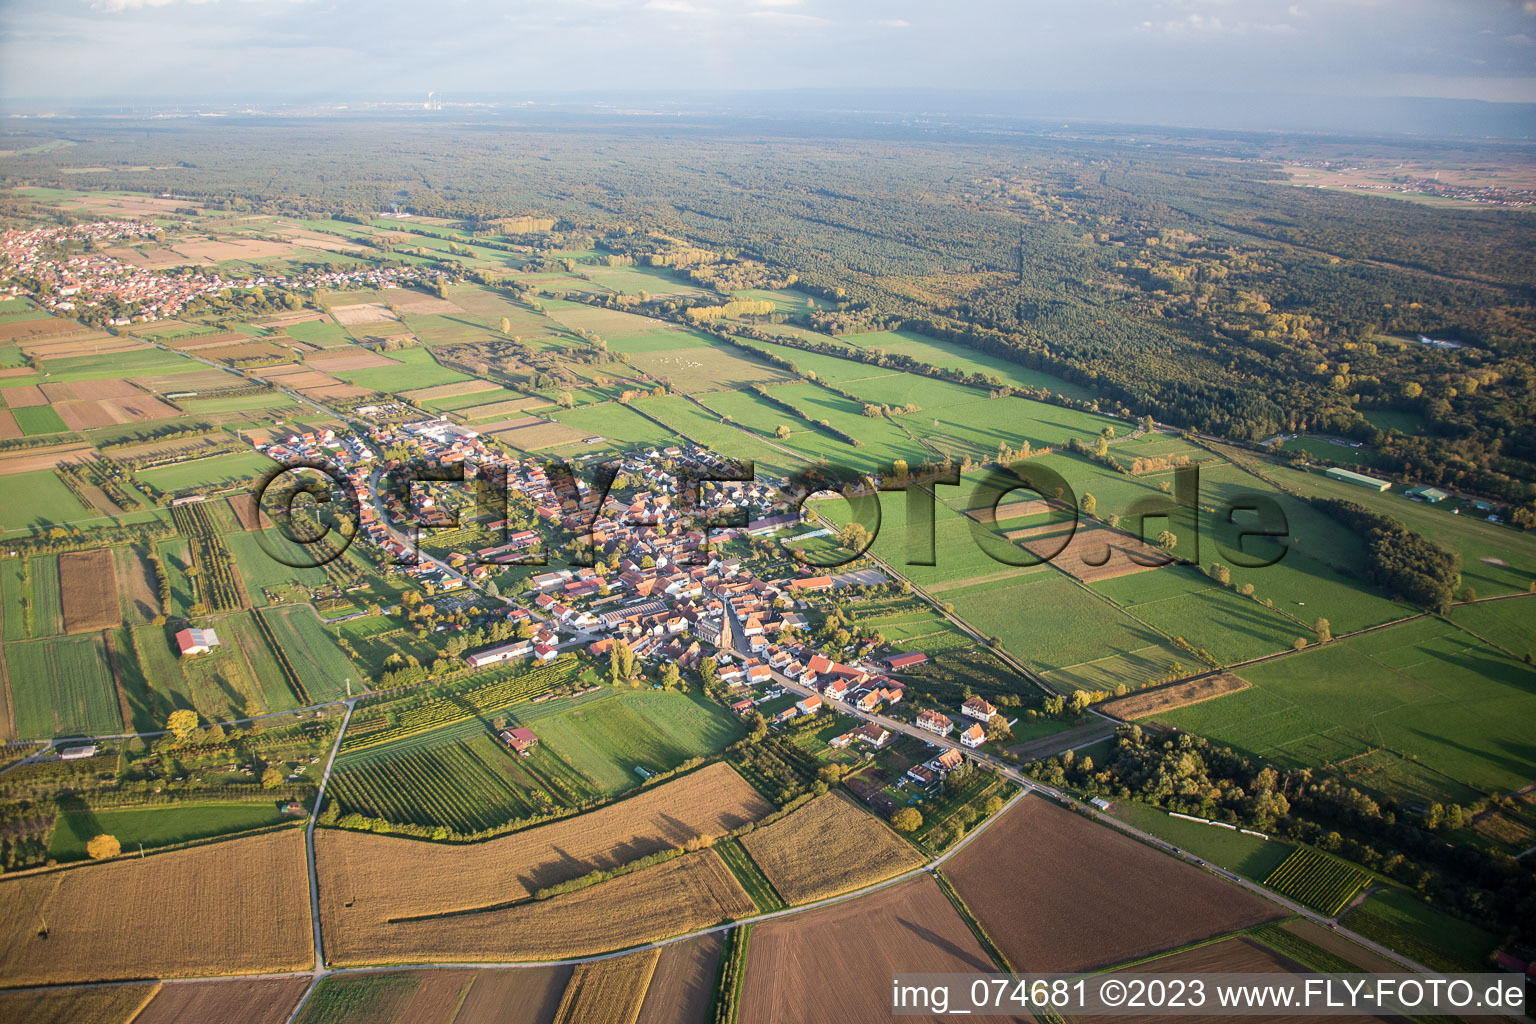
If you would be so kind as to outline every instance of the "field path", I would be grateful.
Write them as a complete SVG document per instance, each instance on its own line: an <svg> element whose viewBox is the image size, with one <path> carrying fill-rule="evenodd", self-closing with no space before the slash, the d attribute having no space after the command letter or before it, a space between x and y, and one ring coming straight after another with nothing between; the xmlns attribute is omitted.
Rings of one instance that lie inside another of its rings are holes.
<svg viewBox="0 0 1536 1024"><path fill-rule="evenodd" d="M347 710L341 722L321 779L312 813L306 829L306 854L309 879L315 959L314 975L318 978L324 971L323 943L318 900L318 888L314 844L314 830L336 758L358 698L351 698L346 701Z"/></svg>

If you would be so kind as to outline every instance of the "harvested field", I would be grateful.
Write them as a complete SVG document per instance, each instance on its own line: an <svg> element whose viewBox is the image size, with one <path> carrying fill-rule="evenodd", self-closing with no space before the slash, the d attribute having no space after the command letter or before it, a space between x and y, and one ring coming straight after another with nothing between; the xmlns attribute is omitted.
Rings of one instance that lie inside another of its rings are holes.
<svg viewBox="0 0 1536 1024"><path fill-rule="evenodd" d="M462 307L450 301L417 292L400 292L391 304L403 313L420 316L446 314L463 312Z"/></svg>
<svg viewBox="0 0 1536 1024"><path fill-rule="evenodd" d="M577 965L563 995L556 1016L556 1024L635 1024L662 951L651 948L624 957L581 964Z"/></svg>
<svg viewBox="0 0 1536 1024"><path fill-rule="evenodd" d="M333 385L303 388L299 389L307 397L319 400L327 400L348 399L365 397L376 393L369 389L349 384L338 383Z"/></svg>
<svg viewBox="0 0 1536 1024"><path fill-rule="evenodd" d="M400 319L383 303L362 303L352 305L338 306L331 308L331 315L336 322L344 326L393 321Z"/></svg>
<svg viewBox="0 0 1536 1024"><path fill-rule="evenodd" d="M249 342L251 338L247 335L232 331L197 334L176 338L162 339L161 344L179 351L192 351L230 346Z"/></svg>
<svg viewBox="0 0 1536 1024"><path fill-rule="evenodd" d="M706 1024L713 996L716 971L722 947L722 939L719 932L668 945L662 949L638 1016L638 1024Z"/></svg>
<svg viewBox="0 0 1536 1024"><path fill-rule="evenodd" d="M537 960L586 955L626 948L747 916L756 908L714 851L703 850L596 885L546 899L504 906L506 895L480 908L452 915L391 920L356 905L361 890L351 878L333 876L321 885L320 898L329 954L335 963L346 965L401 961ZM393 886L412 876L398 861L388 873Z"/></svg>
<svg viewBox="0 0 1536 1024"><path fill-rule="evenodd" d="M291 829L150 856L27 875L0 881L0 961L6 964L6 985L21 986L156 976L189 976L307 969L314 963L303 832ZM46 919L47 937L39 933Z"/></svg>
<svg viewBox="0 0 1536 1024"><path fill-rule="evenodd" d="M258 261L288 256L295 248L287 242L276 242L252 238L245 239L210 240L195 242L177 242L173 249L184 258L179 262L186 263L209 264L237 260Z"/></svg>
<svg viewBox="0 0 1536 1024"><path fill-rule="evenodd" d="M111 379L68 383L45 383L40 386L50 402L56 403L109 400L140 399L146 397L144 391L128 381Z"/></svg>
<svg viewBox="0 0 1536 1024"><path fill-rule="evenodd" d="M996 969L933 879L925 875L853 900L753 926L747 948L747 964L738 1017L739 1024L775 1024L784 1020L806 1024L844 1024L849 1021L890 1020L890 980L894 973L990 973ZM940 1017L902 1016L901 1021L940 1021Z"/></svg>
<svg viewBox="0 0 1536 1024"><path fill-rule="evenodd" d="M308 356L306 360L311 367L317 370L330 373L387 366L401 365L397 361L379 354L363 350L330 349Z"/></svg>
<svg viewBox="0 0 1536 1024"><path fill-rule="evenodd" d="M172 418L181 415L178 409L145 393L136 397L127 399L71 402L54 406L57 412L68 427L73 430L83 430L106 426L160 419Z"/></svg>
<svg viewBox="0 0 1536 1024"><path fill-rule="evenodd" d="M109 628L119 623L120 615L116 578L112 550L103 548L90 551L61 553L58 560L61 583L61 601L65 632L76 633Z"/></svg>
<svg viewBox="0 0 1536 1024"><path fill-rule="evenodd" d="M540 416L524 416L516 418L504 420L475 427L482 432L494 434L503 431L508 431L530 426L545 422Z"/></svg>
<svg viewBox="0 0 1536 1024"><path fill-rule="evenodd" d="M308 978L205 982L163 985L148 1006L133 1020L133 1024L194 1024L207 1021L239 1021L243 1024L283 1024L307 987Z"/></svg>
<svg viewBox="0 0 1536 1024"><path fill-rule="evenodd" d="M1065 548L1050 561L1055 567L1084 582L1093 582L1156 569L1171 563L1167 554L1154 546L1142 542L1120 531L1097 525L1084 525L1079 527ZM1060 536L1042 538L1024 543L1023 547L1037 557L1049 557L1061 544ZM1152 565L1144 565L1132 560L1133 554Z"/></svg>
<svg viewBox="0 0 1536 1024"><path fill-rule="evenodd" d="M31 1024L118 1024L145 1019L135 1015L155 997L160 984L150 983L100 988L67 988L21 992L0 992L0 1019Z"/></svg>
<svg viewBox="0 0 1536 1024"><path fill-rule="evenodd" d="M1018 800L1003 816L948 862L943 871L1017 971L1070 972L1105 967L1282 916L1279 907L1038 796Z"/></svg>
<svg viewBox="0 0 1536 1024"><path fill-rule="evenodd" d="M773 808L727 764L717 763L588 813L485 842L448 846L374 834L327 829L316 832L316 857L323 888L343 890L355 916L380 920L462 910L530 897L534 891L598 869L610 869L637 858L703 837L716 837L768 814Z"/></svg>
<svg viewBox="0 0 1536 1024"><path fill-rule="evenodd" d="M452 1024L551 1024L572 971L569 965L501 970L476 970L474 981Z"/></svg>
<svg viewBox="0 0 1536 1024"><path fill-rule="evenodd" d="M74 321L51 317L44 319L22 320L0 322L0 344L25 341L36 338L54 337L89 333L92 329Z"/></svg>
<svg viewBox="0 0 1536 1024"><path fill-rule="evenodd" d="M344 383L337 378L307 368L299 364L290 364L286 366L265 367L254 372L289 389L304 390L336 386Z"/></svg>
<svg viewBox="0 0 1536 1024"><path fill-rule="evenodd" d="M476 420L482 420L506 416L550 405L551 403L540 397L527 397L477 406L473 406L460 410L461 414ZM494 425L486 429L498 429Z"/></svg>
<svg viewBox="0 0 1536 1024"><path fill-rule="evenodd" d="M270 519L258 506L255 495L246 493L233 495L226 499L242 530L247 531L271 528L273 524Z"/></svg>
<svg viewBox="0 0 1536 1024"><path fill-rule="evenodd" d="M499 432L492 435L505 443L525 451L532 451L580 441L592 435L592 432L575 428L559 422L542 422L537 424Z"/></svg>
<svg viewBox="0 0 1536 1024"><path fill-rule="evenodd" d="M815 799L771 825L743 836L739 841L785 901L792 905L810 902L865 886L922 865L924 859L917 851L849 797L841 793L829 793Z"/></svg>
<svg viewBox="0 0 1536 1024"><path fill-rule="evenodd" d="M157 583L152 568L135 548L123 547L115 549L117 579L121 587L125 612L131 622L148 623L161 612Z"/></svg>
<svg viewBox="0 0 1536 1024"><path fill-rule="evenodd" d="M196 353L202 358L227 362L233 364L249 360L263 360L275 358L292 359L292 353L286 348L267 342L246 338L240 344L204 349Z"/></svg>
<svg viewBox="0 0 1536 1024"><path fill-rule="evenodd" d="M27 449L9 453L0 453L0 476L31 472L46 469L52 469L61 464L86 461L94 457L96 451L90 444L59 444L40 449Z"/></svg>
<svg viewBox="0 0 1536 1024"><path fill-rule="evenodd" d="M1180 952L1126 969L1120 976L1154 974L1267 974L1272 973L1311 974L1305 966L1266 947L1246 936L1238 936ZM1208 1024L1210 1016L1169 1014L1156 1016L1156 1021L1180 1024ZM1075 1015L1069 1019L1075 1024L1111 1024L1126 1021L1126 1017ZM1266 1014L1263 1019L1288 1024L1301 1024L1318 1020L1318 1016ZM1367 1015L1349 1015L1326 1018L1351 1024L1374 1021L1397 1020L1402 1018Z"/></svg>
<svg viewBox="0 0 1536 1024"><path fill-rule="evenodd" d="M196 394L207 397L220 393L249 386L247 380L230 372L212 368L188 371L184 373L164 375L152 375L132 378L132 383L157 394Z"/></svg>
<svg viewBox="0 0 1536 1024"><path fill-rule="evenodd" d="M457 382L402 392L400 396L413 402L422 402L483 392L500 390L500 385L487 381L477 379Z"/></svg>
<svg viewBox="0 0 1536 1024"><path fill-rule="evenodd" d="M1149 717L1160 713L1195 704L1247 688L1250 683L1230 673L1218 673L1212 676L1115 699L1099 706L1102 712L1127 721Z"/></svg>
<svg viewBox="0 0 1536 1024"><path fill-rule="evenodd" d="M8 409L17 409L41 406L49 404L49 399L40 386L33 384L0 389L0 399Z"/></svg>
<svg viewBox="0 0 1536 1024"><path fill-rule="evenodd" d="M22 430L9 410L0 409L0 440L8 440L23 436Z"/></svg>
<svg viewBox="0 0 1536 1024"><path fill-rule="evenodd" d="M72 338L64 341L40 342L23 342L21 346L26 355L35 355L44 360L95 355L114 354L148 348L148 344L136 339L104 335L99 337Z"/></svg>

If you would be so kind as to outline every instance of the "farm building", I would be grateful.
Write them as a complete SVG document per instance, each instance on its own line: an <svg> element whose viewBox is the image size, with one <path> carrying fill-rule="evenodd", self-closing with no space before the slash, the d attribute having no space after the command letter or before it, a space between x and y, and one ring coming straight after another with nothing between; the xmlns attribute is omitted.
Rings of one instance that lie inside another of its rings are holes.
<svg viewBox="0 0 1536 1024"><path fill-rule="evenodd" d="M465 660L470 667L477 668L525 656L533 650L531 641L524 640L502 645L466 655Z"/></svg>
<svg viewBox="0 0 1536 1024"><path fill-rule="evenodd" d="M498 735L509 747L520 755L526 757L538 743L538 737L531 730L524 727L502 730Z"/></svg>
<svg viewBox="0 0 1536 1024"><path fill-rule="evenodd" d="M1391 482L1340 468L1330 468L1325 471L1325 475L1333 479L1382 492L1386 491L1391 487Z"/></svg>
<svg viewBox="0 0 1536 1024"><path fill-rule="evenodd" d="M67 761L90 758L95 755L97 748L94 744L81 745L63 748L60 752L60 758Z"/></svg>
<svg viewBox="0 0 1536 1024"><path fill-rule="evenodd" d="M928 659L926 654L921 652L909 652L889 656L886 660L886 664L891 671L899 671L925 664Z"/></svg>
<svg viewBox="0 0 1536 1024"><path fill-rule="evenodd" d="M175 638L180 656L188 656L206 653L221 644L214 629L206 629L186 628L175 634Z"/></svg>
<svg viewBox="0 0 1536 1024"><path fill-rule="evenodd" d="M1409 488L1404 492L1404 496L1411 499L1432 503L1438 503L1450 497L1449 492L1436 488L1422 485Z"/></svg>

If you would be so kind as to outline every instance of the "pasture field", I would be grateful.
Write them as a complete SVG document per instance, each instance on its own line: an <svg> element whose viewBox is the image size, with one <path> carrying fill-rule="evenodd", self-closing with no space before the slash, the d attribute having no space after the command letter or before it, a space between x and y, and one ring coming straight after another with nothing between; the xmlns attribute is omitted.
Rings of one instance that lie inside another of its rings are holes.
<svg viewBox="0 0 1536 1024"><path fill-rule="evenodd" d="M771 825L743 836L740 843L779 895L790 905L806 903L869 885L920 865L924 860L916 850L848 796L837 791L820 796Z"/></svg>
<svg viewBox="0 0 1536 1024"><path fill-rule="evenodd" d="M1342 925L1436 970L1449 972L1490 970L1490 957L1501 942L1498 936L1428 905L1401 889L1390 888L1370 894L1364 902L1341 918Z"/></svg>
<svg viewBox="0 0 1536 1024"><path fill-rule="evenodd" d="M1426 538L1461 555L1463 583L1474 587L1480 597L1525 592L1536 573L1536 537L1510 528L1489 523L1471 514L1455 515L1449 509L1405 499L1397 488L1381 494L1315 473L1267 464L1263 471L1273 479L1306 495L1346 499L1391 516Z"/></svg>
<svg viewBox="0 0 1536 1024"><path fill-rule="evenodd" d="M1275 839L1268 840L1225 828L1174 818L1161 809L1128 801L1114 803L1111 815L1147 832L1169 841L1211 863L1262 884L1290 854L1294 848L1291 844Z"/></svg>
<svg viewBox="0 0 1536 1024"><path fill-rule="evenodd" d="M164 976L273 972L306 969L314 963L302 829L291 829L159 854L0 880L0 960L7 964L7 985L19 986ZM47 936L39 935L40 922L46 920Z"/></svg>
<svg viewBox="0 0 1536 1024"><path fill-rule="evenodd" d="M664 446L674 443L676 439L661 427L616 401L603 404L559 410L553 414L558 422L587 436L599 436L610 441L622 442L627 445Z"/></svg>
<svg viewBox="0 0 1536 1024"><path fill-rule="evenodd" d="M561 1000L555 1019L556 1024L635 1024L643 1001L661 955L661 949L649 949L618 958L588 962L576 965Z"/></svg>
<svg viewBox="0 0 1536 1024"><path fill-rule="evenodd" d="M772 807L726 764L714 764L583 814L480 843L444 846L410 839L324 828L316 833L317 866L325 885L343 887L365 920L418 917L530 898L535 891L599 870L610 870L634 859L700 839L713 839L770 813Z"/></svg>
<svg viewBox="0 0 1536 1024"><path fill-rule="evenodd" d="M6 670L11 682L11 701L18 734L21 738L45 738L74 735L107 735L123 732L122 715L101 634L85 635L5 645Z"/></svg>
<svg viewBox="0 0 1536 1024"><path fill-rule="evenodd" d="M31 635L35 637L56 637L63 631L62 606L62 588L58 555L46 554L32 557L29 564L29 572L31 591Z"/></svg>
<svg viewBox="0 0 1536 1024"><path fill-rule="evenodd" d="M226 645L236 645L248 669L251 680L256 684L257 691L249 695L268 711L277 711L299 706L300 696L254 618L255 611L243 610L218 620L218 627L228 633L220 636Z"/></svg>
<svg viewBox="0 0 1536 1024"><path fill-rule="evenodd" d="M188 1021L218 1021L240 1019L243 1024L283 1024L307 987L307 978L201 982L162 986L149 1005L136 1017L131 1018L134 1024L181 1024Z"/></svg>
<svg viewBox="0 0 1536 1024"><path fill-rule="evenodd" d="M859 898L753 926L747 948L747 964L737 1020L744 1024L774 1024L781 1021L874 1021L890 1014L890 976L906 972L973 974L997 969L933 879L921 876ZM844 962L852 949L857 951L857 968L831 971L827 965Z"/></svg>
<svg viewBox="0 0 1536 1024"><path fill-rule="evenodd" d="M1175 565L1152 572L1092 584L1095 591L1111 598L1131 615L1167 635L1183 638L1194 646L1205 650L1223 664L1231 664L1289 649L1297 636L1311 636L1313 618L1303 622L1218 584L1189 566Z"/></svg>
<svg viewBox="0 0 1536 1024"><path fill-rule="evenodd" d="M1310 847L1299 847L1263 881L1267 887L1330 917L1338 914L1353 898L1360 889L1370 884L1373 876L1349 863L1329 856Z"/></svg>
<svg viewBox="0 0 1536 1024"><path fill-rule="evenodd" d="M125 1024L146 1019L140 1013L162 987L157 983L150 983L108 987L43 989L15 992L0 991L0 1019L48 1024Z"/></svg>
<svg viewBox="0 0 1536 1024"><path fill-rule="evenodd" d="M1060 378L1038 371L1031 370L1021 364L972 349L958 343L934 338L911 331L896 331L842 335L836 341L867 350L909 357L942 369L958 370L968 374L983 374L1015 387L1042 388L1065 397L1086 398L1093 396L1083 389Z"/></svg>
<svg viewBox="0 0 1536 1024"><path fill-rule="evenodd" d="M685 343L684 347L640 352L632 357L633 365L654 377L668 380L677 391L687 394L697 394L741 388L749 384L772 383L791 379L786 371L722 344L694 347Z"/></svg>
<svg viewBox="0 0 1536 1024"><path fill-rule="evenodd" d="M654 772L670 770L686 760L718 751L743 735L739 721L717 705L696 694L644 689L608 691L566 710L525 705L517 706L509 717L533 729L555 754L606 794L613 795L635 786L642 780L635 769L642 767Z"/></svg>
<svg viewBox="0 0 1536 1024"><path fill-rule="evenodd" d="M276 644L292 665L312 701L317 703L347 696L347 680L351 680L353 694L361 693L367 684L361 673L336 644L329 630L309 606L271 608L261 613L276 640Z"/></svg>
<svg viewBox="0 0 1536 1024"><path fill-rule="evenodd" d="M60 863L87 859L86 843L96 835L105 833L117 837L124 850L136 853L140 843L146 851L212 836L242 832L286 821L275 800L250 802L215 802L181 803L144 807L64 812L58 816L48 853Z"/></svg>
<svg viewBox="0 0 1536 1024"><path fill-rule="evenodd" d="M45 360L44 365L51 381L57 383L151 375L163 375L193 372L205 369L203 364L181 355L150 348L141 350L100 355L50 359Z"/></svg>
<svg viewBox="0 0 1536 1024"><path fill-rule="evenodd" d="M1369 473L1379 459L1375 452L1365 448L1356 448L1337 443L1329 438L1317 436L1303 436L1285 441L1275 446L1278 450L1304 452L1313 459Z"/></svg>
<svg viewBox="0 0 1536 1024"><path fill-rule="evenodd" d="M1289 767L1337 766L1357 787L1419 803L1473 801L1472 790L1508 792L1527 784L1535 752L1525 725L1536 713L1536 686L1528 667L1443 621L1424 618L1245 668L1250 688L1218 700L1162 714L1160 720ZM1379 749L1395 754L1398 767L1382 771L1383 756L1353 767L1348 760Z"/></svg>
<svg viewBox="0 0 1536 1024"><path fill-rule="evenodd" d="M7 559L0 562L0 609L3 613L3 632L0 637L7 642L29 639L28 606L30 599L30 580L22 574L26 563L19 559Z"/></svg>
<svg viewBox="0 0 1536 1024"><path fill-rule="evenodd" d="M1516 598L1507 600L1460 605L1451 610L1451 622L1522 659L1528 654L1536 656L1536 598Z"/></svg>
<svg viewBox="0 0 1536 1024"><path fill-rule="evenodd" d="M324 586L328 578L323 567L290 567L268 553L268 548L284 556L292 552L296 561L301 549L284 538L278 530L272 529L264 532L259 539L254 533L238 533L227 535L222 539L234 558L253 604L263 606L268 605L267 592L284 595L292 591L293 584L308 587ZM307 556L313 561L315 555L311 553Z"/></svg>
<svg viewBox="0 0 1536 1024"><path fill-rule="evenodd" d="M424 962L547 959L595 954L624 948L699 929L754 913L754 906L713 851L703 850L604 882L542 900L509 904L503 891L489 904L429 917L382 919L359 905L365 893L356 878L344 877L321 887L321 911L327 935L327 950L334 962L344 965L420 960ZM395 863L387 887L398 888L409 876ZM426 847L441 857L444 847Z"/></svg>
<svg viewBox="0 0 1536 1024"><path fill-rule="evenodd" d="M251 484L274 468L277 464L258 451L227 453L140 471L136 475L142 481L164 492L175 493L197 489L221 489L235 483Z"/></svg>
<svg viewBox="0 0 1536 1024"><path fill-rule="evenodd" d="M439 365L426 348L410 348L392 352L387 355L401 365L350 370L337 370L334 375L360 387L371 390L391 393L457 382L471 379L466 375Z"/></svg>
<svg viewBox="0 0 1536 1024"><path fill-rule="evenodd" d="M667 424L681 436L692 439L726 457L753 461L759 465L758 476L784 472L795 463L795 459L751 434L724 423L687 398L675 394L640 400L634 403L634 407Z"/></svg>
<svg viewBox="0 0 1536 1024"><path fill-rule="evenodd" d="M1021 799L945 865L944 873L1016 970L1034 972L1079 971L1112 965L1281 916L1276 907L1204 872L1037 796Z"/></svg>
<svg viewBox="0 0 1536 1024"><path fill-rule="evenodd" d="M63 621L66 633L74 633L98 630L116 625L121 620L113 553L111 549L97 549L85 552L67 552L58 556Z"/></svg>
<svg viewBox="0 0 1536 1024"><path fill-rule="evenodd" d="M27 472L5 475L3 479L8 494L1 522L8 531L26 528L44 529L95 515L59 479L52 469L39 469Z"/></svg>
<svg viewBox="0 0 1536 1024"><path fill-rule="evenodd" d="M11 413L22 432L28 436L61 433L66 432L68 428L53 406L38 406L12 409Z"/></svg>

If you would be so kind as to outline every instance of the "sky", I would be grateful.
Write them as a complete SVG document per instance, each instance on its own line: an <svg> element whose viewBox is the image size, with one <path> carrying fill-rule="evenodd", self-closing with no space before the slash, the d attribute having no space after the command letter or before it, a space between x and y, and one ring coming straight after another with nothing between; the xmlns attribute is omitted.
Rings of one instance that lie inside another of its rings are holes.
<svg viewBox="0 0 1536 1024"><path fill-rule="evenodd" d="M1453 98L1536 102L1536 0L498 0L0 0L0 99L286 96L308 99L437 94L446 101L478 94L529 95L551 91L702 91L880 88L1080 93L1180 93Z"/></svg>

